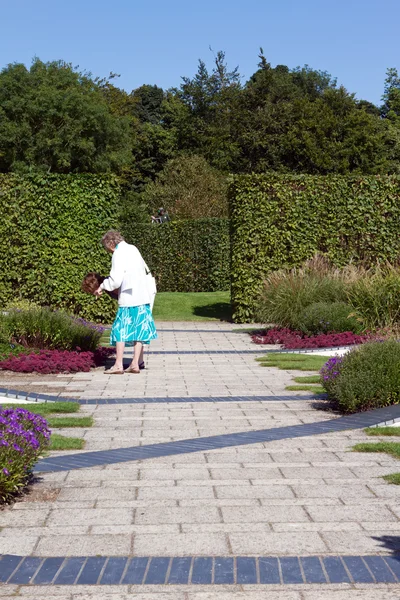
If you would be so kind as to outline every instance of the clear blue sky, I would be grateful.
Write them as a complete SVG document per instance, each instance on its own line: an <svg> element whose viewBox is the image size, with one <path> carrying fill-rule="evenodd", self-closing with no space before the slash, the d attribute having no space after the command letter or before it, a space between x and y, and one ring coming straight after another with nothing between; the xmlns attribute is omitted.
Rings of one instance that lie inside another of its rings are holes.
<svg viewBox="0 0 400 600"><path fill-rule="evenodd" d="M111 71L121 74L118 85L129 91L145 83L154 84L167 88L180 85L180 76L194 76L199 57L212 66L212 55L208 48L225 51L230 67L238 66L246 80L257 68L259 46L263 47L265 55L272 65L285 64L292 68L306 64L316 69L326 70L356 96L379 104L382 95L386 68L393 67L400 69L400 46L399 42L400 0L387 0L381 4L376 0L205 0L199 1L181 0L30 0L0 0L0 68L11 62L22 62L29 65L34 55L45 61L62 59L98 76L106 76Z"/></svg>

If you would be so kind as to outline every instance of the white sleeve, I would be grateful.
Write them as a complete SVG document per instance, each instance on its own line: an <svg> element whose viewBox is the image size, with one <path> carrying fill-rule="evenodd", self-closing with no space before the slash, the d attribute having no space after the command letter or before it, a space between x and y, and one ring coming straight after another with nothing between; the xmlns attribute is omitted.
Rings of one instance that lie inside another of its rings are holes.
<svg viewBox="0 0 400 600"><path fill-rule="evenodd" d="M112 261L112 266L111 271L109 277L104 280L100 287L102 289L110 292L120 288L121 286L124 274L124 271L120 255L117 250L113 252Z"/></svg>

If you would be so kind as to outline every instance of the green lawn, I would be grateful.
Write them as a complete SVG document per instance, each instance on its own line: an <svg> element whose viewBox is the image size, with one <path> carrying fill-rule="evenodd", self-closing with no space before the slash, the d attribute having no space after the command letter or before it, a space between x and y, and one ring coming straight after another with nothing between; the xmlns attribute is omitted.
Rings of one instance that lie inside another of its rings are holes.
<svg viewBox="0 0 400 600"><path fill-rule="evenodd" d="M52 434L50 440L50 445L49 450L79 450L83 449L85 445L85 441L83 439L72 437L68 437L62 436L58 434Z"/></svg>
<svg viewBox="0 0 400 600"><path fill-rule="evenodd" d="M23 408L29 411L42 416L46 416L52 414L74 413L80 411L80 404L73 402L50 402L46 403L42 403L20 404L17 403L13 404L2 405L8 408Z"/></svg>
<svg viewBox="0 0 400 600"><path fill-rule="evenodd" d="M93 418L89 416L85 417L48 417L47 421L50 428L60 428L91 427L93 424Z"/></svg>
<svg viewBox="0 0 400 600"><path fill-rule="evenodd" d="M283 370L317 371L319 371L329 358L330 357L306 354L272 353L256 359L262 366L269 367L277 367Z"/></svg>
<svg viewBox="0 0 400 600"><path fill-rule="evenodd" d="M156 320L161 321L213 321L217 320L230 321L231 317L230 294L228 290L224 292L201 292L197 293L171 292L166 292L158 293L155 300L153 315Z"/></svg>
<svg viewBox="0 0 400 600"><path fill-rule="evenodd" d="M321 394L325 393L325 391L323 387L319 385L290 385L285 387L286 390L291 391L310 391L315 394Z"/></svg>
<svg viewBox="0 0 400 600"><path fill-rule="evenodd" d="M379 452L390 454L390 455L400 459L400 442L393 442L389 442L365 443L360 443L352 447L353 451L374 453ZM369 428L364 431L369 435L396 436L400 435L400 428L392 427L380 427L376 428ZM386 475L382 477L391 484L400 485L400 473L395 473L393 474Z"/></svg>
<svg viewBox="0 0 400 600"><path fill-rule="evenodd" d="M396 427L385 426L381 427L369 428L365 429L365 433L370 436L400 436L400 427Z"/></svg>

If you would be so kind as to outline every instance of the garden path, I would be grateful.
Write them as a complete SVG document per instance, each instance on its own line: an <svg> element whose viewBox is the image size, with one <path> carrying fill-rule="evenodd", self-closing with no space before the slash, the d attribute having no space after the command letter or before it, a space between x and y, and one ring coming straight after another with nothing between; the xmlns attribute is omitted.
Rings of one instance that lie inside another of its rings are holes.
<svg viewBox="0 0 400 600"><path fill-rule="evenodd" d="M400 596L400 563L392 557L400 550L399 488L386 483L380 476L398 470L398 461L387 456L350 453L352 445L367 438L362 429L328 432L320 429L338 419L307 396L283 391L291 377L290 373L260 366L254 359L262 350L253 346L246 333L232 333L232 326L226 324L160 323L160 337L145 360L149 369L137 376L106 377L100 373L74 377L75 388L67 392L87 401L116 399L114 404L83 404L81 412L95 416L95 426L81 432L87 442L85 451L74 453L69 470L41 473L35 486L36 500L17 503L0 513L0 554L14 555L0 560L0 579L10 582L0 587L0 598L72 599L147 600L328 600L397 600ZM196 451L166 452L162 456L118 462L104 461L91 451L123 449L146 446L149 451L158 444L183 440L198 444ZM273 441L258 442L256 436L261 429L277 435ZM79 456L90 455L97 465L80 469ZM248 434L248 443L235 444L234 434ZM306 436L306 427L318 423L321 428ZM230 435L228 444L215 436ZM77 429L59 432L77 435ZM221 444L211 450L210 440ZM132 398L136 403L117 403Z"/></svg>

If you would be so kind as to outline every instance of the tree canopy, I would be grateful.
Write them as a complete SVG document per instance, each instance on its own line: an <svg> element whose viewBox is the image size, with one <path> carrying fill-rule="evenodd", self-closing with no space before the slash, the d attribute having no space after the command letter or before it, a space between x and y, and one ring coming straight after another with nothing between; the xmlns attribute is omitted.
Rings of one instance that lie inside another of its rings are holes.
<svg viewBox="0 0 400 600"><path fill-rule="evenodd" d="M61 61L45 63L36 58L29 69L18 63L8 65L0 72L0 172L44 170L57 173L116 172L124 179L127 195L147 203L157 194L181 185L177 172L188 178L187 185L193 185L199 172L212 187L217 180L225 180L228 173L269 172L382 174L400 172L400 78L396 69L388 68L381 107L357 98L327 73L307 66L290 69L284 64L272 67L261 49L257 71L245 82L237 69L228 68L224 52L217 52L211 71L201 59L194 77L183 77L180 87L166 90L147 84L129 92L119 89L115 73L104 79L97 79Z"/></svg>

